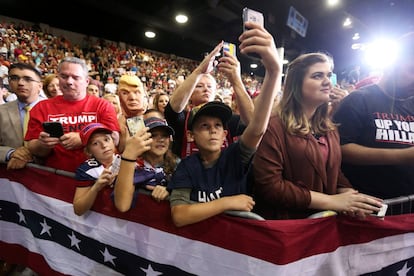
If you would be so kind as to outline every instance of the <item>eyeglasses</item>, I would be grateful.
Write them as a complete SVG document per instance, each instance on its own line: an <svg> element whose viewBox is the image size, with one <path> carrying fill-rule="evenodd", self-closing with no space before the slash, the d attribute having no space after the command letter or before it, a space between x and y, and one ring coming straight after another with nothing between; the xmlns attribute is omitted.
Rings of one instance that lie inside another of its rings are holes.
<svg viewBox="0 0 414 276"><path fill-rule="evenodd" d="M9 81L13 82L17 82L21 79L26 83L35 82L39 83L40 81L34 79L28 76L22 76L22 77L15 75L11 75L8 77Z"/></svg>

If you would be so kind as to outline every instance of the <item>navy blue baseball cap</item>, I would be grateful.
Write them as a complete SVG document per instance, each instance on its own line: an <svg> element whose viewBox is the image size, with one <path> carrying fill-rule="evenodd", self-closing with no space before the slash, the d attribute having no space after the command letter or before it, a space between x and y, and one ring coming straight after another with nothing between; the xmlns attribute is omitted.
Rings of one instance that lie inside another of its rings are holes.
<svg viewBox="0 0 414 276"><path fill-rule="evenodd" d="M174 135L175 134L174 129L169 126L168 125L165 119L163 119L156 117L150 117L144 120L145 126L149 128L150 131L155 128L162 128L166 130L170 135Z"/></svg>
<svg viewBox="0 0 414 276"><path fill-rule="evenodd" d="M219 118L222 122L224 127L226 127L227 123L231 118L232 116L232 112L231 108L227 105L221 102L217 101L212 101L214 102L209 102L192 108L187 124L187 129L192 130L194 124L199 117L204 115L205 116L214 117Z"/></svg>

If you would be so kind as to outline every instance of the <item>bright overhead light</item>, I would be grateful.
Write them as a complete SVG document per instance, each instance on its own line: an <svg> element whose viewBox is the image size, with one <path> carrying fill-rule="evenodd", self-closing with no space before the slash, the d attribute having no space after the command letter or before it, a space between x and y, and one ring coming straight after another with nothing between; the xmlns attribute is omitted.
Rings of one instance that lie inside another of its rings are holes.
<svg viewBox="0 0 414 276"><path fill-rule="evenodd" d="M188 21L188 17L186 15L182 14L178 14L175 18L175 19L178 23L183 24L187 22Z"/></svg>
<svg viewBox="0 0 414 276"><path fill-rule="evenodd" d="M395 60L398 55L398 45L395 41L383 39L375 41L367 45L365 52L365 62L373 68L381 69L391 65Z"/></svg>
<svg viewBox="0 0 414 276"><path fill-rule="evenodd" d="M349 17L347 18L346 18L343 24L344 27L348 27L352 25L352 21Z"/></svg>
<svg viewBox="0 0 414 276"><path fill-rule="evenodd" d="M327 0L327 4L330 6L336 6L339 2L339 0Z"/></svg>
<svg viewBox="0 0 414 276"><path fill-rule="evenodd" d="M250 63L250 68L254 69L258 67L258 65L254 63L252 63L251 65Z"/></svg>
<svg viewBox="0 0 414 276"><path fill-rule="evenodd" d="M358 40L360 37L359 33L355 33L352 38L354 40Z"/></svg>
<svg viewBox="0 0 414 276"><path fill-rule="evenodd" d="M145 34L146 37L149 38L154 38L156 35L156 33L152 31L146 31Z"/></svg>
<svg viewBox="0 0 414 276"><path fill-rule="evenodd" d="M362 48L362 44L360 43L355 43L351 45L351 49L356 50L358 50Z"/></svg>

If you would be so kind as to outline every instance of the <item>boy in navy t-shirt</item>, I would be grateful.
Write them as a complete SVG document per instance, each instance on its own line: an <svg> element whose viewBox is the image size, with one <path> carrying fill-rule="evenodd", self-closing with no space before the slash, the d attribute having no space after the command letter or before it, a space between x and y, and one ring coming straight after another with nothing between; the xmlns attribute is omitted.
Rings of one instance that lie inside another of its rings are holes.
<svg viewBox="0 0 414 276"><path fill-rule="evenodd" d="M240 37L240 53L245 54L254 52L260 55L266 71L261 92L255 102L255 108L252 119L237 142L222 150L222 145L227 133L225 127L232 115L231 108L220 102L210 102L192 109L187 124L187 139L196 143L199 152L188 157L181 161L168 185L171 190L170 201L172 217L176 226L182 226L198 222L228 210L251 211L255 203L252 197L245 194L247 190L247 177L252 157L266 129L271 112L274 98L280 89L281 81L282 67L273 38L263 27L251 22L245 22L246 26L249 30L245 31ZM220 51L221 47L216 47L205 59L206 63L210 60Z"/></svg>

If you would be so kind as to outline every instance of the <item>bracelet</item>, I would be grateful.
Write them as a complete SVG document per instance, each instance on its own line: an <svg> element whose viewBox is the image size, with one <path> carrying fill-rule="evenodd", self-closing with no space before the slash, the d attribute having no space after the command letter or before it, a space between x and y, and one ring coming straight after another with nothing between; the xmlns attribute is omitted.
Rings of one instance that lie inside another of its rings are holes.
<svg viewBox="0 0 414 276"><path fill-rule="evenodd" d="M129 162L134 162L135 164L136 160L124 158L125 157L121 156L121 160Z"/></svg>

